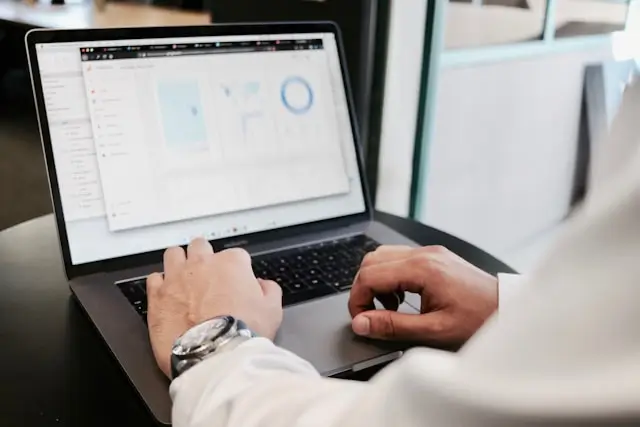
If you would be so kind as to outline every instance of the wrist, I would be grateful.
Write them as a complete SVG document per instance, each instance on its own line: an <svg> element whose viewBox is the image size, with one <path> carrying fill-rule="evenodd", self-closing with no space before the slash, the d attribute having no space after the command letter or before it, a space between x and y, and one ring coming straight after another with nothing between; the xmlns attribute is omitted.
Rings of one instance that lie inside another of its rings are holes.
<svg viewBox="0 0 640 427"><path fill-rule="evenodd" d="M172 379L176 378L187 370L208 358L224 351L229 351L251 338L256 336L243 322L231 316L219 316L205 321L192 327L176 340L172 348L171 361L171 373Z"/></svg>

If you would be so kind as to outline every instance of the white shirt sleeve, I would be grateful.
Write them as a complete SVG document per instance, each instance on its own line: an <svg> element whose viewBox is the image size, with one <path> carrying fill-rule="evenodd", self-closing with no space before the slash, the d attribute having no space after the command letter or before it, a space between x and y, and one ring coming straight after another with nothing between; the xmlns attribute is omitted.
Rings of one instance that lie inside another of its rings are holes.
<svg viewBox="0 0 640 427"><path fill-rule="evenodd" d="M523 284L524 279L522 276L515 274L500 273L498 276L498 305L499 309L508 305L510 300L516 295Z"/></svg>
<svg viewBox="0 0 640 427"><path fill-rule="evenodd" d="M253 427L264 426L275 427L312 426L321 421L323 425L330 427L335 419L347 410L366 385L362 383L323 379L309 363L263 338L256 338L243 343L233 350L216 355L189 370L171 384L171 394L174 401L173 415L173 425L177 427L185 426L194 427Z"/></svg>
<svg viewBox="0 0 640 427"><path fill-rule="evenodd" d="M577 425L640 426L640 261L640 137L636 125L640 112L640 84L636 84L626 96L612 134L617 138L627 138L626 143L611 146L630 147L630 141L635 142L636 152L617 158L616 168L608 169L607 181L593 188L580 212L573 217L559 240L527 280L529 284L508 298L509 302L456 354L427 349L413 350L366 383L324 379L305 361L263 339L254 339L204 361L184 374L170 385L174 402L173 422L176 427L338 427L388 427L515 426L524 427ZM506 286L503 280L501 290L504 299Z"/></svg>

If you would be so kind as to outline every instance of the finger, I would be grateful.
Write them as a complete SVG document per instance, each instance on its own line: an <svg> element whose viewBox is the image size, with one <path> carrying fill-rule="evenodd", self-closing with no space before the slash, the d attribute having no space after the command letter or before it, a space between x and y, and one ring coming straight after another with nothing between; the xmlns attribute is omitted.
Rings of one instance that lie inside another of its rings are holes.
<svg viewBox="0 0 640 427"><path fill-rule="evenodd" d="M399 313L393 311L375 310L362 313L355 317L352 321L352 329L357 335L375 339L405 341L424 342L437 340L437 336L441 328L441 320L439 314L436 313L423 315Z"/></svg>
<svg viewBox="0 0 640 427"><path fill-rule="evenodd" d="M172 281L177 278L181 271L186 261L185 251L180 247L173 247L166 250L164 254L164 266L165 278L170 281Z"/></svg>
<svg viewBox="0 0 640 427"><path fill-rule="evenodd" d="M218 253L218 260L224 260L225 263L232 263L237 266L246 267L251 268L251 255L245 250L241 248L231 248Z"/></svg>
<svg viewBox="0 0 640 427"><path fill-rule="evenodd" d="M398 291L388 294L384 294L376 295L375 297L387 310L397 310L402 303L404 302L405 298L404 292ZM398 249L397 254L411 252L405 250L411 248L396 246L388 246L382 251L387 251L390 253L397 252L393 249ZM376 308L372 300L370 304L363 308L363 310L372 310ZM353 281L354 285L358 279L359 271ZM372 261L368 263L372 265L376 262ZM364 261L361 269L365 268ZM397 259L400 259L399 255Z"/></svg>
<svg viewBox="0 0 640 427"><path fill-rule="evenodd" d="M362 265L365 266L373 265L379 263L396 261L409 258L421 253L430 254L441 254L449 251L444 247L439 245L435 245L420 247L414 247L399 245L385 245L379 247L374 251L367 254L363 260Z"/></svg>
<svg viewBox="0 0 640 427"><path fill-rule="evenodd" d="M196 238L190 242L187 248L187 258L190 259L195 260L204 258L213 254L213 249L211 245L208 241L203 238Z"/></svg>
<svg viewBox="0 0 640 427"><path fill-rule="evenodd" d="M281 304L282 302L282 288L276 282L268 280L258 279L258 283L259 283L265 297L270 300L277 301Z"/></svg>
<svg viewBox="0 0 640 427"><path fill-rule="evenodd" d="M150 299L154 299L156 295L159 288L163 285L164 281L163 276L159 273L153 273L147 277L146 284L147 293Z"/></svg>
<svg viewBox="0 0 640 427"><path fill-rule="evenodd" d="M382 295L408 291L415 293L421 293L425 284L423 279L424 267L429 262L421 257L414 257L402 260L384 263L362 268L358 273L350 294L349 305L349 310L353 318L361 312L369 310L376 295Z"/></svg>
<svg viewBox="0 0 640 427"><path fill-rule="evenodd" d="M385 245L377 248L375 251L367 253L362 262L362 266L369 266L384 262L390 262L404 259L413 255L416 249L408 246L390 245Z"/></svg>

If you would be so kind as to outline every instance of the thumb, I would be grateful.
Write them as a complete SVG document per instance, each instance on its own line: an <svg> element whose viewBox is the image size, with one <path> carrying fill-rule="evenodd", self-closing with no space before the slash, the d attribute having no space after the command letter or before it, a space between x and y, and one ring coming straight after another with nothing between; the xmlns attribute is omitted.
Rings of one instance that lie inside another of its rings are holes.
<svg viewBox="0 0 640 427"><path fill-rule="evenodd" d="M382 310L372 310L357 315L352 321L352 330L358 335L371 338L387 340L410 341L426 341L434 336L437 319L434 314L427 314L423 315L399 313L394 311Z"/></svg>
<svg viewBox="0 0 640 427"><path fill-rule="evenodd" d="M266 298L276 300L281 303L282 297L282 288L276 282L262 279L258 279L261 288L263 293Z"/></svg>

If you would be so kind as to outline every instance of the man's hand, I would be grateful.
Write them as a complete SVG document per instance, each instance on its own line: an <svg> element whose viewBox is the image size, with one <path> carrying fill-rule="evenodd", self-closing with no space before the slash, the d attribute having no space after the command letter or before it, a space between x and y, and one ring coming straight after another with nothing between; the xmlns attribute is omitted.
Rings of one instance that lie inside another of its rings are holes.
<svg viewBox="0 0 640 427"><path fill-rule="evenodd" d="M443 247L437 246L418 248L394 246L383 246L365 257L351 291L349 309L353 318L352 327L356 334L377 339L402 340L445 346L459 346L471 337L498 307L498 290L497 279L472 265ZM396 311L405 291L421 295L421 314L403 314ZM374 310L374 298L380 300L387 310Z"/></svg>
<svg viewBox="0 0 640 427"><path fill-rule="evenodd" d="M233 249L214 254L210 244L203 239L196 239L188 246L186 255L184 249L177 247L168 249L164 255L164 278L156 272L147 278L148 308L148 323L151 342L157 363L164 373L170 378L170 357L173 344L177 338L192 326L217 316L230 315L242 320L255 332L262 336L273 339L282 321L283 314L281 288L275 282L256 279L252 271L250 256L245 250Z"/></svg>

